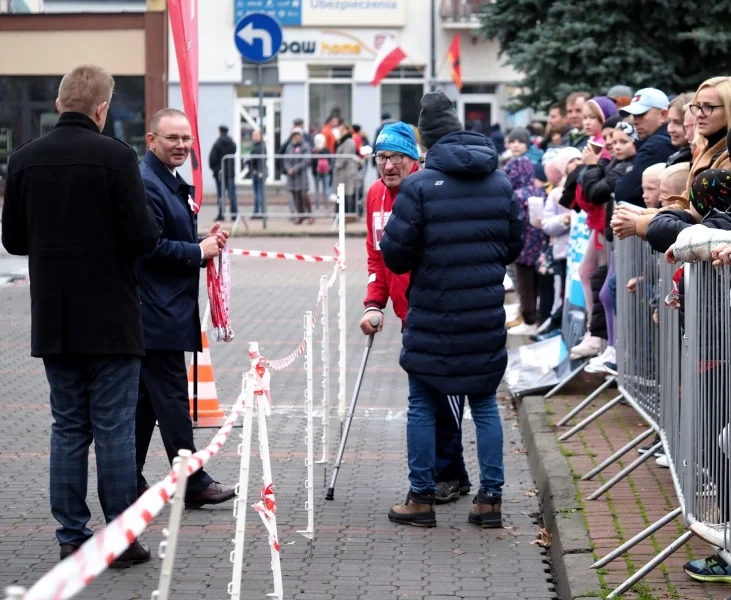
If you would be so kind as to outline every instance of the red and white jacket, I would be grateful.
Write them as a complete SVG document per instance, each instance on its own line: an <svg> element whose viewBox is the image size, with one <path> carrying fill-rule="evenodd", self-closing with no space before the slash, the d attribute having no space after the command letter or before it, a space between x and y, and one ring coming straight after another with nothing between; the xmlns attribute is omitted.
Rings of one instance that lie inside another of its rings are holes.
<svg viewBox="0 0 731 600"><path fill-rule="evenodd" d="M410 281L410 273L398 275L388 270L385 264L379 247L385 226L389 217L399 189L388 188L380 178L369 188L366 201L366 209L367 229L366 246L368 257L368 280L367 293L364 303L365 308L374 307L381 310L385 308L390 296L394 312L401 321L405 321L408 308L406 294ZM418 171L419 165L417 161L412 169L411 173Z"/></svg>

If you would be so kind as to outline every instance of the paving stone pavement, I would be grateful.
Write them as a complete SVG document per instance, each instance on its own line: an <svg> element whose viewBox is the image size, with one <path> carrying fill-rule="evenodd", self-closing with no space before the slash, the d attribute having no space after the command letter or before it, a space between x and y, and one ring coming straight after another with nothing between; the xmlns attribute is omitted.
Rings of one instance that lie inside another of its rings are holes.
<svg viewBox="0 0 731 600"><path fill-rule="evenodd" d="M401 340L395 316L388 310L385 329L374 345L333 502L325 502L324 466L316 465L315 512L316 540L311 544L296 531L305 527L305 465L304 361L272 375L273 413L269 420L272 466L276 489L285 599L340 600L486 598L497 600L511 598L550 599L556 597L544 549L530 542L536 540L538 502L512 407L501 403L505 434L506 483L503 510L507 529L482 531L466 522L471 496L437 509L439 527L432 529L407 528L389 523L386 513L392 504L402 501L407 490L405 438L406 378L397 361ZM50 414L42 362L29 357L30 318L27 284L0 289L0 384L4 392L0 411L0 585L30 585L57 562L56 524L49 512L48 488ZM234 342L210 344L221 402L229 409L239 392L242 371L248 367L247 343L257 340L265 357L278 358L290 352L303 337L303 312L314 307L321 274L329 273L332 266L236 257L232 264ZM233 548L234 524L230 504L184 513L176 560L172 597L178 600L225 600L232 567L228 556ZM348 314L347 374L350 394L361 359L364 340L357 326L366 279L363 239L347 240ZM157 584L161 562L156 559L126 571L108 571L77 596L86 599L148 599ZM262 598L273 589L266 533L256 512L248 510L242 596L247 599ZM252 248L322 254L332 253L332 239L260 239ZM208 470L217 480L232 484L238 475L237 441L234 437L211 462ZM168 469L160 437L155 434L145 474L151 482L162 478ZM465 420L465 455L474 483L479 480L472 422ZM156 550L169 515L167 508L151 525L141 539ZM99 529L101 523L91 451L89 491L93 527ZM331 356L337 366L337 292L333 290L330 306ZM258 497L261 473L258 450L253 450L249 499ZM321 390L319 347L315 359L316 396ZM199 446L210 440L213 430L196 430ZM337 368L332 369L331 398L337 398ZM316 440L321 436L319 417L316 422Z"/></svg>

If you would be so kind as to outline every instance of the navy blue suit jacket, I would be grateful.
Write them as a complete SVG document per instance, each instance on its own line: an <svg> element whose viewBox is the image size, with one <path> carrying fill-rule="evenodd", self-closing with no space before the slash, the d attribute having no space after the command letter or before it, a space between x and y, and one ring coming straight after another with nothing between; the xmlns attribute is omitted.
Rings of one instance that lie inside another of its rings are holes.
<svg viewBox="0 0 731 600"><path fill-rule="evenodd" d="M201 329L198 300L200 271L203 264L197 230L197 218L187 200L194 197L194 188L186 183L179 174L175 175L149 150L139 166L149 205L155 216L160 233L160 238L156 248L138 261L137 270L145 350L201 351Z"/></svg>

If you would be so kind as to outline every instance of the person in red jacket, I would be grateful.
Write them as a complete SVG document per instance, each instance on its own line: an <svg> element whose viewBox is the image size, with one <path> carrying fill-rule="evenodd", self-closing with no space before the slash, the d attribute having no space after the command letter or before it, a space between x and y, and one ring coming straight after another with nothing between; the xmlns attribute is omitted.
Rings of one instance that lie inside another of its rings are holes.
<svg viewBox="0 0 731 600"><path fill-rule="evenodd" d="M408 308L407 294L410 278L409 274L397 275L387 269L380 251L380 241L402 181L410 174L419 169L419 154L415 130L404 122L397 122L385 126L377 137L375 148L375 162L381 178L370 187L367 195L366 206L368 269L368 283L366 297L364 301L365 311L360 323L361 329L366 336L382 330L384 321L383 312L390 297L394 312L404 325ZM442 504L459 499L460 495L469 493L471 486L463 458L461 423L464 410L464 396L447 396L437 409L436 435L437 439L436 455L436 502ZM375 314L380 315L380 324L375 328L369 320Z"/></svg>

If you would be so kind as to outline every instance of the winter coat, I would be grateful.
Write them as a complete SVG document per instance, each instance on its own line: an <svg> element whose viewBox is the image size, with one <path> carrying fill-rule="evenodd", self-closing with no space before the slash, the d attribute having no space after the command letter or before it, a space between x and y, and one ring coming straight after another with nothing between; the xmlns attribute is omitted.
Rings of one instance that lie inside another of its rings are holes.
<svg viewBox="0 0 731 600"><path fill-rule="evenodd" d="M568 254L568 247L570 232L570 225L565 225L563 222L564 215L571 212L567 209L559 204L559 200L564 189L559 186L552 191L548 196L543 208L542 229L544 234L550 236L553 256L555 260L559 260L566 259Z"/></svg>
<svg viewBox="0 0 731 600"><path fill-rule="evenodd" d="M381 243L384 262L395 273L411 272L411 282L407 295L409 305L404 332L400 364L409 374L443 394L491 394L496 391L507 364L503 279L506 266L514 261L522 250L522 221L510 182L505 174L497 170L498 156L491 141L482 134L460 131L443 136L427 153L425 168L406 178L402 183Z"/></svg>
<svg viewBox="0 0 731 600"><path fill-rule="evenodd" d="M347 134L340 139L335 153L337 156L334 161L332 186L333 193L337 193L337 186L341 183L345 185L345 195L350 196L354 195L358 176L359 164L357 160L356 147L355 143L350 134Z"/></svg>
<svg viewBox="0 0 731 600"><path fill-rule="evenodd" d="M387 221L390 216L399 188L388 188L380 178L372 185L368 191L366 202L366 218L367 228L366 245L368 260L368 280L367 293L364 302L365 307L385 308L390 297L394 312L403 323L406 319L407 309L406 293L409 285L410 273L397 274L389 270L385 265L380 248L380 241ZM412 174L420 169L416 162L411 170Z"/></svg>
<svg viewBox="0 0 731 600"><path fill-rule="evenodd" d="M219 179L220 175L220 171L223 166L225 180L233 179L235 175L234 163L235 159L230 156L236 154L236 144L230 136L226 135L220 135L213 145L209 155L209 166L213 173L215 179ZM225 156L230 157L223 161Z"/></svg>
<svg viewBox="0 0 731 600"><path fill-rule="evenodd" d="M204 265L198 235L197 216L191 209L188 200L194 197L194 188L186 183L179 174L174 175L152 152L148 150L140 166L148 203L154 213L160 233L160 239L156 248L137 262L137 277L139 281L139 298L142 316L145 350L182 351L201 351L199 306L199 282L201 269Z"/></svg>
<svg viewBox="0 0 731 600"><path fill-rule="evenodd" d="M257 178L261 179L266 178L268 170L266 165L267 159L265 158L249 158L246 162L251 174L252 179ZM252 146L250 154L253 155L267 155L265 142L255 142Z"/></svg>
<svg viewBox="0 0 731 600"><path fill-rule="evenodd" d="M307 142L303 141L297 145L290 143L286 148L284 153L285 157L283 163L285 173L287 173L287 181L286 186L288 191L307 191L309 188L309 172L308 168L311 164L310 158L298 158L298 155L307 155L311 153L311 149ZM290 176L289 172L293 170L295 175Z"/></svg>
<svg viewBox="0 0 731 600"><path fill-rule="evenodd" d="M596 229L604 232L607 241L613 241L613 235L610 224L614 208L615 197L614 192L617 180L624 175L633 163L633 158L623 160L614 159L608 164L588 165L582 171L579 179L584 194L588 202L593 206L603 206L604 212L604 220L601 224L601 229Z"/></svg>
<svg viewBox="0 0 731 600"><path fill-rule="evenodd" d="M690 146L686 146L679 149L673 154L669 157L666 163L666 167L687 162L692 162L693 160L692 152Z"/></svg>
<svg viewBox="0 0 731 600"><path fill-rule="evenodd" d="M539 257L545 240L545 233L529 224L528 198L533 197L546 198L545 190L535 187L533 166L528 156L524 155L510 160L505 167L505 171L514 189L524 227L524 243L522 252L515 262L522 265L534 266Z"/></svg>
<svg viewBox="0 0 731 600"><path fill-rule="evenodd" d="M627 169L624 175L617 180L615 187L616 198L640 207L644 207L642 184L642 173L650 166L659 163L665 163L676 150L672 145L670 136L667 132L667 125L664 124L651 136L640 143L633 161L631 169Z"/></svg>
<svg viewBox="0 0 731 600"><path fill-rule="evenodd" d="M38 357L61 354L84 355L120 355L141 356L145 353L135 269L136 258L154 249L160 236L156 223L147 203L135 152L123 142L100 134L98 127L91 119L80 113L64 112L50 133L17 148L9 158L2 210L2 244L11 255L29 256L31 343L31 356ZM21 343L15 338L12 352L14 358ZM9 319L28 314L5 312ZM5 297L5 310L10 310L9 300Z"/></svg>

